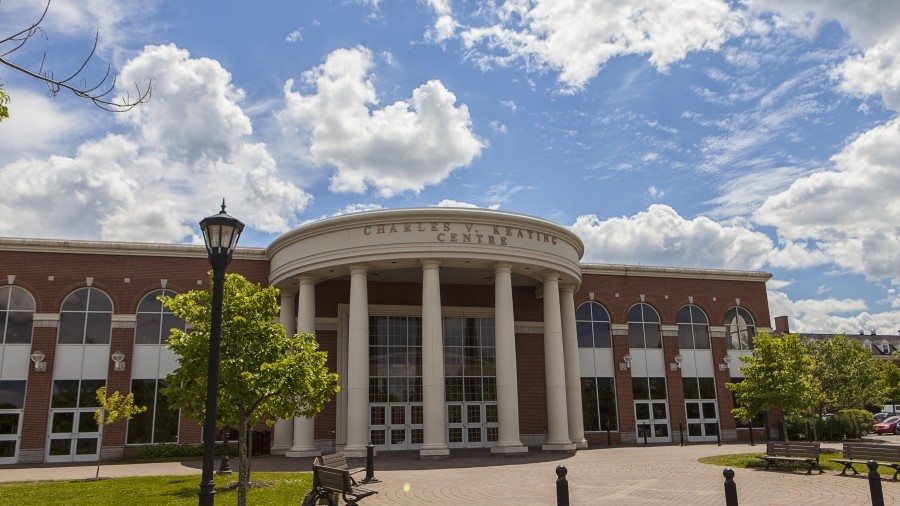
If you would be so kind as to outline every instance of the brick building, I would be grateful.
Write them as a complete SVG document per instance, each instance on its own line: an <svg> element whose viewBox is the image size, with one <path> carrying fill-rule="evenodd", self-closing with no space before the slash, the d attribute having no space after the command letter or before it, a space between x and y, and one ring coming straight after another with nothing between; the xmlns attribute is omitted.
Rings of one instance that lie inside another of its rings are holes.
<svg viewBox="0 0 900 506"><path fill-rule="evenodd" d="M377 211L347 215L306 224L275 239L267 248L238 248L228 271L281 289L281 322L289 332L315 332L322 349L329 353L329 367L340 374L341 391L315 419L283 420L274 425L272 452L303 457L334 449L361 456L369 440L381 450L417 449L423 457L447 457L455 448L488 447L500 455L530 450L571 451L593 444L677 441L681 434L689 441L737 440L747 436L730 414L732 398L724 383L738 379L737 356L749 352L754 334L769 327L765 273L582 263L583 243L568 229L535 217L488 210L432 208ZM98 459L99 429L92 422L97 387L133 393L148 411L129 422L103 428L103 455L115 456L141 445L165 442L198 443L201 428L168 408L158 386L178 364L165 345L170 327L182 325L155 297L208 287L206 251L200 246L0 238L0 316L3 334L0 350L0 464Z"/></svg>

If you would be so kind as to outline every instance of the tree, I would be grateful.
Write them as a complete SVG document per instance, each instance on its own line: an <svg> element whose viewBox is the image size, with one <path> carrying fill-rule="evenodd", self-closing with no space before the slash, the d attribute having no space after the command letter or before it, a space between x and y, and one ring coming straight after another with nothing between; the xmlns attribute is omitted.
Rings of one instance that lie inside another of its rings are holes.
<svg viewBox="0 0 900 506"><path fill-rule="evenodd" d="M95 31L93 45L87 55L82 59L79 67L60 78L51 69L45 68L46 54L45 52L38 65L30 68L25 65L12 61L11 56L13 55L36 37L47 38L46 33L41 26L50 8L51 0L47 0L45 7L38 19L26 28L0 39L0 63L19 72L45 83L51 96L56 96L61 90L68 90L78 97L88 100L101 109L112 112L125 112L150 100L152 89L152 80L148 80L146 87L135 85L136 98L132 99L129 93L122 97L112 96L118 76L113 72L112 67L108 65L102 78L96 79L89 83L84 74L89 63L95 55L99 41L99 31ZM7 108L4 104L4 97L8 103L8 95L0 89L0 122L5 117L9 117Z"/></svg>
<svg viewBox="0 0 900 506"><path fill-rule="evenodd" d="M221 343L221 354L216 426L220 428L227 426L237 428L239 433L238 505L245 505L249 481L248 434L259 419L270 425L281 419L315 416L338 389L336 375L326 368L327 352L318 351L318 345L313 334L286 335L284 328L276 322L279 310L278 289L255 284L236 274L228 274L225 280ZM174 409L181 409L185 416L202 424L204 420L212 293L198 290L171 297L161 297L163 304L194 328L189 332L173 329L167 346L180 357L178 370L167 376L167 387L163 391Z"/></svg>
<svg viewBox="0 0 900 506"><path fill-rule="evenodd" d="M8 106L5 104L8 104L10 100L9 95L5 92L4 87L2 83L0 83L0 123L5 118L9 118Z"/></svg>
<svg viewBox="0 0 900 506"><path fill-rule="evenodd" d="M134 394L130 393L124 396L120 392L115 391L107 397L106 392L106 387L102 386L95 392L99 407L94 414L94 419L98 426L110 425L123 420L130 420L134 415L145 412L148 408L145 406L136 406L134 403ZM101 459L98 458L97 468L95 478L99 477ZM100 447L102 456L102 435Z"/></svg>
<svg viewBox="0 0 900 506"><path fill-rule="evenodd" d="M900 369L894 361L877 361L880 368L880 376L877 384L880 392L885 403L897 404L900 400ZM882 404L879 402L876 404Z"/></svg>
<svg viewBox="0 0 900 506"><path fill-rule="evenodd" d="M801 342L797 334L787 334L781 337L771 337L764 331L754 338L754 349L752 355L739 357L746 364L739 367L745 379L738 383L727 383L726 387L734 392L737 406L731 412L737 419L751 419L760 413L774 407L780 408L786 418L795 419L809 415L819 399L819 392L812 380L813 362L808 350Z"/></svg>
<svg viewBox="0 0 900 506"><path fill-rule="evenodd" d="M813 371L812 378L821 394L820 412L848 409L863 409L868 404L880 404L884 399L884 393L878 382L883 373L877 362L858 340L842 335L835 335L819 340L812 340L807 343L813 360Z"/></svg>

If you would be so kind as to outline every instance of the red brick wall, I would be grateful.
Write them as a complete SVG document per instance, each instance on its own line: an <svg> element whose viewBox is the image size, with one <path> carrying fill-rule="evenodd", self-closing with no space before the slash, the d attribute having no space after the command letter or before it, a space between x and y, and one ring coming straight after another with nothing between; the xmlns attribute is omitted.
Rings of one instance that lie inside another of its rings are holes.
<svg viewBox="0 0 900 506"><path fill-rule="evenodd" d="M516 356L518 401L520 434L545 434L548 430L546 384L544 374L544 336L540 334L516 334Z"/></svg>
<svg viewBox="0 0 900 506"><path fill-rule="evenodd" d="M678 423L686 421L683 384L681 369L671 370L669 364L675 363L675 355L679 354L678 341L678 336L663 336L664 365L666 373L667 392L669 405L669 419L674 441L678 428Z"/></svg>

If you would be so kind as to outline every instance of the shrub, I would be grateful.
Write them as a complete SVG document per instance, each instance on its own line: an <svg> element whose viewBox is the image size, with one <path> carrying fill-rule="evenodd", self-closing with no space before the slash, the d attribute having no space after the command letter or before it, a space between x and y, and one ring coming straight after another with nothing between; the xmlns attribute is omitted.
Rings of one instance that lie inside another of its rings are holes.
<svg viewBox="0 0 900 506"><path fill-rule="evenodd" d="M135 457L137 459L177 458L185 458L198 457L202 456L202 447L195 445L186 445L167 443L159 444L142 446L136 450Z"/></svg>
<svg viewBox="0 0 900 506"><path fill-rule="evenodd" d="M845 435L849 438L859 438L869 433L871 430L874 420L873 414L865 410L857 409L846 409L838 412L836 416L842 427Z"/></svg>

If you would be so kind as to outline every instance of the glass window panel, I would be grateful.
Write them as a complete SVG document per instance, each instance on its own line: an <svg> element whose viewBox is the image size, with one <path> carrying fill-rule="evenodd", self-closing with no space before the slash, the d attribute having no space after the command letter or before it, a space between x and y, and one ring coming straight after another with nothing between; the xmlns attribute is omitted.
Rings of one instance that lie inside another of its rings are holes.
<svg viewBox="0 0 900 506"><path fill-rule="evenodd" d="M495 348L482 348L482 375L486 377L491 377L496 376L496 365Z"/></svg>
<svg viewBox="0 0 900 506"><path fill-rule="evenodd" d="M407 400L408 381L406 377L395 378L395 377L388 378L388 402L398 402Z"/></svg>
<svg viewBox="0 0 900 506"><path fill-rule="evenodd" d="M496 381L495 377L482 377L483 385L483 395L485 401L497 401L497 392Z"/></svg>
<svg viewBox="0 0 900 506"><path fill-rule="evenodd" d="M703 310L696 306L690 306L691 308L692 322L695 324L708 325L708 320Z"/></svg>
<svg viewBox="0 0 900 506"><path fill-rule="evenodd" d="M688 432L689 436L694 437L703 437L702 429L702 425L698 423L692 423L688 425Z"/></svg>
<svg viewBox="0 0 900 506"><path fill-rule="evenodd" d="M496 427L487 427L486 430L487 442L499 442L499 429Z"/></svg>
<svg viewBox="0 0 900 506"><path fill-rule="evenodd" d="M370 440L373 445L383 446L386 442L385 430L381 429L382 430L370 430Z"/></svg>
<svg viewBox="0 0 900 506"><path fill-rule="evenodd" d="M664 438L668 437L669 433L668 429L668 425L664 424L654 424L653 428L654 432L653 437Z"/></svg>
<svg viewBox="0 0 900 506"><path fill-rule="evenodd" d="M598 403L600 412L601 430L617 430L617 418L616 395L615 383L613 378L597 378Z"/></svg>
<svg viewBox="0 0 900 506"><path fill-rule="evenodd" d="M643 317L641 304L636 304L629 309L627 316L627 322L643 322Z"/></svg>
<svg viewBox="0 0 900 506"><path fill-rule="evenodd" d="M371 406L370 409L370 425L386 425L386 410L384 406Z"/></svg>
<svg viewBox="0 0 900 506"><path fill-rule="evenodd" d="M391 406L391 425L406 425L406 406Z"/></svg>
<svg viewBox="0 0 900 506"><path fill-rule="evenodd" d="M650 392L648 383L648 379L643 377L632 377L633 395L634 400L645 400L650 399Z"/></svg>
<svg viewBox="0 0 900 506"><path fill-rule="evenodd" d="M703 412L703 417L707 419L717 419L716 412L716 408L715 403L705 402L702 404Z"/></svg>
<svg viewBox="0 0 900 506"><path fill-rule="evenodd" d="M112 312L112 303L108 296L99 290L91 288L89 294L88 308L86 309L90 312Z"/></svg>
<svg viewBox="0 0 900 506"><path fill-rule="evenodd" d="M68 408L77 406L79 384L79 380L56 380L53 384L53 391L51 403L51 407L56 408Z"/></svg>
<svg viewBox="0 0 900 506"><path fill-rule="evenodd" d="M410 430L411 444L423 444L424 440L424 431L425 430L421 429L414 428Z"/></svg>
<svg viewBox="0 0 900 506"><path fill-rule="evenodd" d="M693 377L682 377L684 397L686 399L700 399L700 391L698 385L697 378Z"/></svg>
<svg viewBox="0 0 900 506"><path fill-rule="evenodd" d="M445 368L445 376L461 376L463 373L463 361L462 348L458 347L447 347L444 352Z"/></svg>
<svg viewBox="0 0 900 506"><path fill-rule="evenodd" d="M105 385L105 380L82 380L81 383L79 398L79 407L98 407L98 402L96 397L96 393L99 388Z"/></svg>
<svg viewBox="0 0 900 506"><path fill-rule="evenodd" d="M710 337L708 327L705 325L693 325L695 348L698 349L711 349Z"/></svg>
<svg viewBox="0 0 900 506"><path fill-rule="evenodd" d="M0 441L0 458L11 458L15 456L16 441L12 440L13 441Z"/></svg>
<svg viewBox="0 0 900 506"><path fill-rule="evenodd" d="M10 297L12 288L13 287L7 286L9 285L0 287L0 311L4 311L9 309Z"/></svg>
<svg viewBox="0 0 900 506"><path fill-rule="evenodd" d="M692 323L690 306L683 306L679 311L677 315L677 324L688 324Z"/></svg>
<svg viewBox="0 0 900 506"><path fill-rule="evenodd" d="M467 437L468 435L468 442L482 442L482 431L481 427L469 427Z"/></svg>
<svg viewBox="0 0 900 506"><path fill-rule="evenodd" d="M172 313L163 313L163 319L160 336L161 343L166 344L171 333L171 329L176 328L181 330L185 330L185 322Z"/></svg>
<svg viewBox="0 0 900 506"><path fill-rule="evenodd" d="M581 391L584 426L584 431L600 431L599 416L599 410L595 379L593 378L581 378Z"/></svg>
<svg viewBox="0 0 900 506"><path fill-rule="evenodd" d="M11 311L7 313L7 322L5 336L5 342L8 344L27 344L31 343L33 327L33 312L29 311ZM3 313L0 313L1 318Z"/></svg>
<svg viewBox="0 0 900 506"><path fill-rule="evenodd" d="M589 301L580 305L576 309L575 316L576 320L585 321L589 321L593 320L591 308L592 305Z"/></svg>
<svg viewBox="0 0 900 506"><path fill-rule="evenodd" d="M650 418L650 408L649 404L645 403L640 403L635 405L636 415L637 420L646 420Z"/></svg>
<svg viewBox="0 0 900 506"><path fill-rule="evenodd" d="M576 324L576 330L578 346L584 348L593 348L593 328L591 322L583 321L578 321Z"/></svg>
<svg viewBox="0 0 900 506"><path fill-rule="evenodd" d="M694 338L692 329L692 325L678 324L678 331L679 349L694 349Z"/></svg>
<svg viewBox="0 0 900 506"><path fill-rule="evenodd" d="M157 290L146 295L140 302L138 308L138 313L161 313L164 309L161 301L156 298L163 294L163 290Z"/></svg>
<svg viewBox="0 0 900 506"><path fill-rule="evenodd" d="M486 404L485 407L485 421L488 423L498 423L499 419L498 414L498 406L495 404Z"/></svg>
<svg viewBox="0 0 900 506"><path fill-rule="evenodd" d="M462 423L462 405L450 405L447 407L448 411L448 423Z"/></svg>
<svg viewBox="0 0 900 506"><path fill-rule="evenodd" d="M177 442L179 431L179 412L169 406L168 400L161 390L157 389L155 421L154 430L154 443ZM164 380L160 380L160 388L165 386Z"/></svg>
<svg viewBox="0 0 900 506"><path fill-rule="evenodd" d="M699 404L695 402L691 402L686 404L686 417L689 419L699 419L701 413Z"/></svg>
<svg viewBox="0 0 900 506"><path fill-rule="evenodd" d="M76 311L83 312L87 310L87 301L89 289L87 288L81 288L69 294L64 301L61 307L61 311Z"/></svg>
<svg viewBox="0 0 900 506"><path fill-rule="evenodd" d="M697 398L704 399L716 399L715 383L713 378L698 378L700 390L700 396Z"/></svg>
<svg viewBox="0 0 900 506"><path fill-rule="evenodd" d="M108 344L110 340L111 328L111 313L88 313L87 318L87 323L85 341L86 344Z"/></svg>
<svg viewBox="0 0 900 506"><path fill-rule="evenodd" d="M466 407L467 415L466 419L467 423L481 423L481 405L468 405Z"/></svg>
<svg viewBox="0 0 900 506"><path fill-rule="evenodd" d="M0 413L0 435L13 435L18 433L19 413Z"/></svg>
<svg viewBox="0 0 900 506"><path fill-rule="evenodd" d="M54 456L61 456L70 455L71 449L71 439L68 438L64 439L51 439L50 444L49 451L49 455Z"/></svg>
<svg viewBox="0 0 900 506"><path fill-rule="evenodd" d="M422 381L421 377L417 377L413 378L409 378L409 402L423 402L423 396Z"/></svg>
<svg viewBox="0 0 900 506"><path fill-rule="evenodd" d="M145 406L148 408L145 412L134 415L132 419L128 421L127 440L129 444L140 444L153 442L152 438L154 411L153 401L155 396L156 380L150 379L143 380L132 380L131 391L134 396L134 401L135 405Z"/></svg>
<svg viewBox="0 0 900 506"><path fill-rule="evenodd" d="M418 317L409 319L407 328L408 332L408 342L410 346L422 346L422 320Z"/></svg>
<svg viewBox="0 0 900 506"><path fill-rule="evenodd" d="M89 455L97 453L98 438L79 438L76 443L76 455Z"/></svg>
<svg viewBox="0 0 900 506"><path fill-rule="evenodd" d="M0 381L0 409L24 409L24 402L26 386L26 380L8 380L6 381Z"/></svg>
<svg viewBox="0 0 900 506"><path fill-rule="evenodd" d="M99 427L95 420L93 411L89 412L80 412L78 415L78 427L77 431L81 433L88 432L99 432Z"/></svg>
<svg viewBox="0 0 900 506"><path fill-rule="evenodd" d="M629 323L628 326L629 348L636 349L645 348L644 331L643 325L640 323Z"/></svg>
<svg viewBox="0 0 900 506"><path fill-rule="evenodd" d="M644 325L644 329L646 346L649 349L661 349L662 345L661 332L660 324L649 323Z"/></svg>
<svg viewBox="0 0 900 506"><path fill-rule="evenodd" d="M463 377L448 377L445 379L446 383L446 400L449 402L453 401L454 402L463 401L464 397L463 392Z"/></svg>
<svg viewBox="0 0 900 506"><path fill-rule="evenodd" d="M661 377L655 377L653 378L648 378L650 391L650 398L656 400L666 399L667 397L665 378Z"/></svg>
<svg viewBox="0 0 900 506"><path fill-rule="evenodd" d="M465 401L470 402L479 402L483 400L482 383L482 378L478 377L464 377L465 393Z"/></svg>
<svg viewBox="0 0 900 506"><path fill-rule="evenodd" d="M83 344L84 340L86 313L80 313L64 312L60 314L59 331L59 336L58 340L59 344Z"/></svg>
<svg viewBox="0 0 900 506"><path fill-rule="evenodd" d="M414 405L410 407L410 424L424 424L424 407L420 405Z"/></svg>
<svg viewBox="0 0 900 506"><path fill-rule="evenodd" d="M448 439L449 443L462 443L462 428L448 428Z"/></svg>
<svg viewBox="0 0 900 506"><path fill-rule="evenodd" d="M707 436L715 436L718 432L718 424L714 423L707 423L703 425Z"/></svg>
<svg viewBox="0 0 900 506"><path fill-rule="evenodd" d="M658 403L657 401L652 404L653 415L653 419L658 420L663 420L667 419L666 403L662 402Z"/></svg>
<svg viewBox="0 0 900 506"><path fill-rule="evenodd" d="M596 322L593 324L594 338L594 343L596 348L611 348L611 335L610 324L606 322Z"/></svg>
<svg viewBox="0 0 900 506"><path fill-rule="evenodd" d="M160 340L160 329L162 314L145 314L137 314L135 333L135 344L159 344Z"/></svg>
<svg viewBox="0 0 900 506"><path fill-rule="evenodd" d="M69 433L73 432L75 417L75 412L59 412L53 414L51 422L51 433Z"/></svg>
<svg viewBox="0 0 900 506"><path fill-rule="evenodd" d="M408 366L407 375L412 376L422 376L422 353L420 348L409 348L408 355Z"/></svg>

